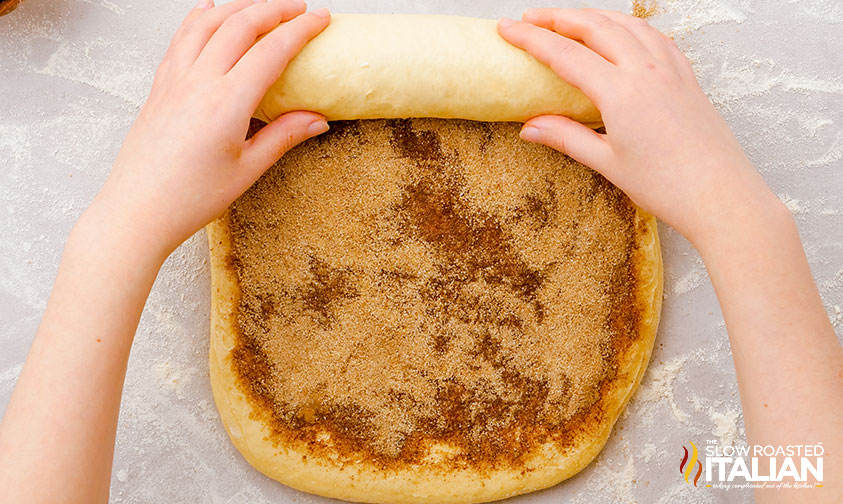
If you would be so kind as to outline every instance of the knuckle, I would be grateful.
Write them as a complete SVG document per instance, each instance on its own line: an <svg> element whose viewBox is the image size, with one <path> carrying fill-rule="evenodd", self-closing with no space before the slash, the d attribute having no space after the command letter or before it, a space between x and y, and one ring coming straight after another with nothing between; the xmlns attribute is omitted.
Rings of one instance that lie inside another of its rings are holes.
<svg viewBox="0 0 843 504"><path fill-rule="evenodd" d="M576 50L578 44L571 40L561 37L556 36L555 52L559 54L569 54Z"/></svg>
<svg viewBox="0 0 843 504"><path fill-rule="evenodd" d="M208 29L206 25L199 20L191 20L182 25L182 26L179 30L178 36L182 37L185 36L190 36L198 34L200 35L204 33Z"/></svg>
<svg viewBox="0 0 843 504"><path fill-rule="evenodd" d="M264 51L265 50L271 54L276 55L285 55L290 49L290 45L286 37L278 37L268 36L261 40Z"/></svg>
<svg viewBox="0 0 843 504"><path fill-rule="evenodd" d="M602 14L597 14L593 16L592 25L598 28L604 28L613 26L616 24L613 20L606 16Z"/></svg>
<svg viewBox="0 0 843 504"><path fill-rule="evenodd" d="M244 11L242 11L229 17L223 22L223 26L231 29L240 30L254 30L256 24L254 18Z"/></svg>
<svg viewBox="0 0 843 504"><path fill-rule="evenodd" d="M283 134L279 142L278 147L280 154L284 154L293 148L297 144L295 135L292 131L286 130Z"/></svg>
<svg viewBox="0 0 843 504"><path fill-rule="evenodd" d="M593 18L588 24L586 29L590 34L604 33L611 30L617 28L617 24L609 18L601 14L596 14Z"/></svg>
<svg viewBox="0 0 843 504"><path fill-rule="evenodd" d="M553 148L563 153L568 153L568 145L564 134L562 134L555 132L551 134L551 140Z"/></svg>

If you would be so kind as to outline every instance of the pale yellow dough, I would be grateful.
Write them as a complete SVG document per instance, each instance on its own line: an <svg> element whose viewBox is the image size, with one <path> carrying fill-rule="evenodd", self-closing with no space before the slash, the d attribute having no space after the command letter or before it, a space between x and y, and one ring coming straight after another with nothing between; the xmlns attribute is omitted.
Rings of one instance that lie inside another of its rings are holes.
<svg viewBox="0 0 843 504"><path fill-rule="evenodd" d="M324 114L329 120L418 117L459 118L481 121L524 121L540 114L559 114L593 125L601 123L600 113L582 92L560 79L547 67L522 50L510 45L497 34L495 20L451 16L334 14L330 25L304 48L265 95L254 116L267 122L288 111L309 110Z"/></svg>
<svg viewBox="0 0 843 504"><path fill-rule="evenodd" d="M321 112L330 120L406 117L461 118L486 121L522 121L538 114L563 114L585 123L600 124L600 114L586 97L526 53L499 38L493 20L441 16L377 15L334 15L331 25L293 60L281 78L266 94L255 115L266 122L287 111L303 109ZM228 263L233 248L227 218L218 219L207 226L212 276L210 376L214 397L223 423L234 445L253 467L270 477L298 489L340 499L363 502L418 503L458 503L490 501L549 487L581 471L599 452L646 369L658 325L662 290L662 265L655 219L639 209L635 218L638 231L636 261L642 265L636 297L649 308L641 317L639 336L618 359L618 375L607 396L604 422L577 437L576 448L562 453L550 442L522 467L526 472L504 468L481 474L469 468L442 473L435 464L406 466L385 472L367 463L341 465L315 457L302 457L309 452L302 446L275 446L270 432L241 386L231 356L237 342L238 279Z"/></svg>
<svg viewBox="0 0 843 504"><path fill-rule="evenodd" d="M470 469L442 472L436 464L407 466L399 469L383 471L370 464L340 465L311 456L303 458L310 451L300 446L274 447L269 427L261 421L252 404L240 386L231 358L238 332L236 318L239 289L236 276L227 263L233 247L226 217L207 225L212 276L212 295L210 357L210 380L215 401L223 423L235 447L252 466L266 475L296 489L329 497L358 502L410 504L458 504L493 501L550 487L578 473L596 457L608 439L615 422L636 389L647 367L659 322L663 285L662 261L655 218L639 209L636 214L637 246L635 261L642 265L636 297L650 308L642 316L639 336L619 358L619 374L606 399L605 421L597 429L583 432L577 440L576 449L561 454L551 442L544 445L543 452L525 463L526 476L518 470L502 469L480 474Z"/></svg>

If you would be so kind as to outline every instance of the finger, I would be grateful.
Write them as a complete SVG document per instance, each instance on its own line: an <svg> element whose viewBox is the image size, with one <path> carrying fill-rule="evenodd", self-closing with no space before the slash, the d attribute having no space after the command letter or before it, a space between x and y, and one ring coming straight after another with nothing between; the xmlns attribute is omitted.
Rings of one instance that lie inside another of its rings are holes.
<svg viewBox="0 0 843 504"><path fill-rule="evenodd" d="M666 35L643 19L615 11L600 11L606 16L627 27L649 52L661 61L669 66L682 78L696 82L696 78L688 60L672 38Z"/></svg>
<svg viewBox="0 0 843 504"><path fill-rule="evenodd" d="M678 49L671 39L643 19L615 11L601 11L603 15L624 26L633 34L649 53L662 62L673 67L675 63L673 51Z"/></svg>
<svg viewBox="0 0 843 504"><path fill-rule="evenodd" d="M522 139L530 142L542 144L564 153L578 161L602 173L603 167L608 166L607 162L611 150L603 135L582 124L563 116L547 115L533 118L524 124L520 135Z"/></svg>
<svg viewBox="0 0 843 504"><path fill-rule="evenodd" d="M154 83L164 79L168 73L168 69L173 65L173 54L178 52L179 42L184 31L184 27L194 22L206 11L214 7L212 0L200 0L197 4L187 15L177 30L172 39L156 72Z"/></svg>
<svg viewBox="0 0 843 504"><path fill-rule="evenodd" d="M250 186L264 171L288 151L300 143L310 138L326 132L329 128L327 122L323 116L312 112L295 111L283 115L266 125L247 141L243 151L244 170L251 170L246 175L250 180L246 181Z"/></svg>
<svg viewBox="0 0 843 504"><path fill-rule="evenodd" d="M616 11L601 11L602 15L623 26L632 33L645 48L648 52L657 57L666 56L666 51L665 38L663 34L653 27L644 19L629 15Z"/></svg>
<svg viewBox="0 0 843 504"><path fill-rule="evenodd" d="M611 77L612 65L598 54L581 44L546 29L527 23L503 18L498 22L498 33L510 43L525 50L539 61L547 65L562 79L583 91L599 108L605 92L608 91L607 84Z"/></svg>
<svg viewBox="0 0 843 504"><path fill-rule="evenodd" d="M254 111L266 91L279 77L288 64L301 50L305 44L327 27L330 21L330 13L324 8L297 17L279 26L253 46L236 64L229 74L229 78L238 83L236 87L248 93L246 100L250 112Z"/></svg>
<svg viewBox="0 0 843 504"><path fill-rule="evenodd" d="M624 26L605 15L603 11L580 9L564 9L547 8L543 9L528 9L522 16L523 21L551 30L566 37L583 41L585 45L609 61L616 64L635 62L639 62L646 58L647 52L639 40Z"/></svg>
<svg viewBox="0 0 843 504"><path fill-rule="evenodd" d="M196 62L197 67L201 67L216 72L223 73L228 72L249 49L253 46L260 35L270 31L282 22L287 21L303 13L307 6L300 0L276 0L269 2L260 2L238 12L226 19L208 42Z"/></svg>
<svg viewBox="0 0 843 504"><path fill-rule="evenodd" d="M188 14L182 22L180 28L192 22L197 19L205 12L215 7L213 0L199 0L196 5Z"/></svg>
<svg viewBox="0 0 843 504"><path fill-rule="evenodd" d="M220 27L225 20L235 13L248 7L254 5L254 0L235 0L229 3L214 7L212 2L208 2L209 8L203 8L197 15L185 20L181 27L177 31L169 48L166 58L170 60L171 65L178 68L186 68L194 63L212 36Z"/></svg>

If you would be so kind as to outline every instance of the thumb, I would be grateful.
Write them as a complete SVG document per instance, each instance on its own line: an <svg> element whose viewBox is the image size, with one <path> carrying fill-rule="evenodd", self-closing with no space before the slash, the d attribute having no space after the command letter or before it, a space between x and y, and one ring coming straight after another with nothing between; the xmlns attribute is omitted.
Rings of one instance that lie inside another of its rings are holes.
<svg viewBox="0 0 843 504"><path fill-rule="evenodd" d="M265 126L247 141L242 154L246 169L255 171L255 179L288 151L300 143L310 138L325 132L329 129L328 123L322 115L313 112L295 111L284 114Z"/></svg>
<svg viewBox="0 0 843 504"><path fill-rule="evenodd" d="M564 116L546 115L533 118L525 123L520 133L520 137L524 140L545 145L559 151L596 170L602 172L610 153L610 148L601 134L582 124Z"/></svg>

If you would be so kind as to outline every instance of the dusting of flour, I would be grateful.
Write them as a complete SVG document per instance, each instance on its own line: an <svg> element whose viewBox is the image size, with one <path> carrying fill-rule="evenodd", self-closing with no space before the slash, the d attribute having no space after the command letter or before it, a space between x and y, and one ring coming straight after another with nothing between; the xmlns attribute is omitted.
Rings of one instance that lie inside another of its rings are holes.
<svg viewBox="0 0 843 504"><path fill-rule="evenodd" d="M102 184L120 145L148 91L157 64L189 3L172 0L154 5L136 0L25 0L16 11L0 20L0 73L4 82L0 105L0 289L0 411L4 409L41 316L67 232ZM828 313L839 336L843 333L843 227L838 224L843 203L843 51L834 45L843 29L843 4L835 0L760 2L752 0L667 0L656 2L636 0L652 24L672 36L690 59L702 87L732 127L756 167L794 215ZM207 247L201 232L184 244L165 264L146 306L130 361L120 419L110 500L128 504L151 502L303 502L319 504L330 502L274 484L250 468L234 450L220 425L207 379L208 287ZM537 495L512 499L516 502L646 503L750 501L749 492L689 488L677 473L682 444L710 439L722 444L743 443L745 437L728 342L703 263L683 238L663 225L662 243L665 254L666 296L661 326L651 363L640 387L597 461L567 483ZM312 7L333 6L337 11L422 12L484 16L515 15L535 2L520 0L505 4L396 0L311 2ZM630 11L634 6L626 0L596 0L588 5Z"/></svg>

